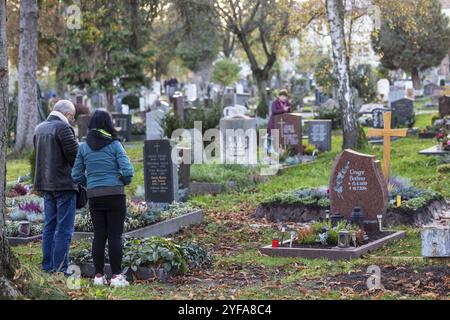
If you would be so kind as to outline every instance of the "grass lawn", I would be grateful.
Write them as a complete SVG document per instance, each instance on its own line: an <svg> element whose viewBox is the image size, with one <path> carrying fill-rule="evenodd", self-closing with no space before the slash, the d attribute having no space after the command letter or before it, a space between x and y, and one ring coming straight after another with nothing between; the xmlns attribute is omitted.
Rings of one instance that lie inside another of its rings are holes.
<svg viewBox="0 0 450 320"><path fill-rule="evenodd" d="M275 230L279 230L279 225L254 219L254 211L261 200L275 193L296 188L327 185L334 159L340 150L343 139L336 135L333 139L333 151L320 155L317 162L295 167L258 185L253 184L239 191L233 191L215 196L208 195L191 198L191 202L203 208L206 214L206 220L203 224L177 234L172 237L178 241L193 240L205 246L213 253L214 263L211 268L194 271L183 277L174 277L167 283L159 283L155 281L139 282L127 289L93 288L88 280L83 280L81 290L68 290L65 284L65 280L56 276L48 277L38 271L41 256L39 244L13 248L22 263L21 278L28 281L25 287L34 297L85 299L402 299L406 298L417 299L448 298L448 289L444 291L445 281L434 280L432 276L446 271L448 261L435 262L420 258L420 231L408 229L407 237L363 258L350 261L332 262L324 260L313 260L286 258L274 258L260 255L258 248L269 243ZM418 151L433 145L434 141L408 137L392 143L392 169L394 175L410 178L414 185L442 192L446 197L450 199L450 179L437 179L436 169L439 163L436 158L418 155ZM224 166L194 166L192 175L213 180L226 181L237 177L225 173ZM367 278L367 267L374 264L380 266L386 291L369 291L365 285ZM128 152L135 165L137 176L131 189L143 184L142 165L142 144L127 145ZM18 175L26 174L28 169L26 161L8 161L8 180L16 180ZM382 146L368 146L363 152L377 155L381 160ZM431 122L431 115L420 115L416 118L421 127ZM415 283L420 280L416 287L397 285L403 279ZM248 172L236 170L238 177L246 180ZM426 289L433 280L436 284L434 289ZM74 242L71 248L76 251L80 244Z"/></svg>

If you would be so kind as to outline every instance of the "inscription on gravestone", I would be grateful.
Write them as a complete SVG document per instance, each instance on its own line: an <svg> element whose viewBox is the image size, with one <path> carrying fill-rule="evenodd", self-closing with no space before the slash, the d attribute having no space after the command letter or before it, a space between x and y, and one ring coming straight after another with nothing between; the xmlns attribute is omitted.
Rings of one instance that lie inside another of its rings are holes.
<svg viewBox="0 0 450 320"><path fill-rule="evenodd" d="M144 150L144 167L145 191L146 201L156 203L171 203L178 200L178 182L177 165L172 160L172 152L173 146L169 140L153 140L151 141L145 141Z"/></svg>
<svg viewBox="0 0 450 320"><path fill-rule="evenodd" d="M332 140L331 142L332 136L331 137L332 129L332 120L314 120L308 122L308 136L309 144L317 146L319 150L324 151L330 151L332 147Z"/></svg>
<svg viewBox="0 0 450 320"><path fill-rule="evenodd" d="M303 147L302 138L303 140L302 131L302 117L300 114L290 113L275 116L275 130L279 130L280 138L280 142L281 146L293 148L297 154L303 154Z"/></svg>

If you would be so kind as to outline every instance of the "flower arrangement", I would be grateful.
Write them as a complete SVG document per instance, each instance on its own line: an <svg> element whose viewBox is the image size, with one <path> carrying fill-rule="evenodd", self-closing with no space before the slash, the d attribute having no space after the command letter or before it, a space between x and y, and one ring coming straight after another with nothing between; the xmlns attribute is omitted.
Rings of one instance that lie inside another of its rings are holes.
<svg viewBox="0 0 450 320"><path fill-rule="evenodd" d="M44 221L43 209L39 203L35 202L26 202L28 203L19 204L17 209L13 211L13 212L9 214L9 219L13 221L28 221L36 223L40 223Z"/></svg>
<svg viewBox="0 0 450 320"><path fill-rule="evenodd" d="M442 150L450 150L450 140L449 136L445 130L446 129L441 129L439 133L436 135L436 139L438 143L439 148Z"/></svg>
<svg viewBox="0 0 450 320"><path fill-rule="evenodd" d="M340 221L336 226L332 226L331 221L324 221L322 222L316 222L311 225L304 228L300 229L297 235L297 242L301 245L313 245L334 246L338 246L338 240L339 232L345 230L350 232L354 232L356 236L356 242L358 246L364 244L364 232L360 231L358 227L353 225L346 221Z"/></svg>
<svg viewBox="0 0 450 320"><path fill-rule="evenodd" d="M11 190L6 193L6 197L9 198L13 198L27 195L28 194L30 190L29 187L23 185L19 183L17 183Z"/></svg>

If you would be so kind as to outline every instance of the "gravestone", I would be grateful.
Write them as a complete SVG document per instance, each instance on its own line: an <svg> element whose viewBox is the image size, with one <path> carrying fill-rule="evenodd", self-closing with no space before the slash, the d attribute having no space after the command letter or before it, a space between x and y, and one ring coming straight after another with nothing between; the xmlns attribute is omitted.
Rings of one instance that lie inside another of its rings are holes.
<svg viewBox="0 0 450 320"><path fill-rule="evenodd" d="M172 154L173 144L168 140L155 140L151 141L145 141L144 150L144 168L145 190L145 201L160 204L169 204L175 201L178 201L178 181L177 164L172 161Z"/></svg>
<svg viewBox="0 0 450 320"><path fill-rule="evenodd" d="M242 84L238 83L237 85L236 83L236 94L244 94L244 86Z"/></svg>
<svg viewBox="0 0 450 320"><path fill-rule="evenodd" d="M439 113L441 118L443 118L448 115L450 115L450 96L441 96L439 99Z"/></svg>
<svg viewBox="0 0 450 320"><path fill-rule="evenodd" d="M377 89L379 97L383 100L381 101L388 101L389 99L390 87L390 83L388 79L380 79L377 83Z"/></svg>
<svg viewBox="0 0 450 320"><path fill-rule="evenodd" d="M89 115L79 115L77 119L78 131L78 136L79 140L81 140L87 137L88 131L89 131L88 126L91 119L91 116Z"/></svg>
<svg viewBox="0 0 450 320"><path fill-rule="evenodd" d="M296 154L303 154L303 146L302 139L303 141L302 128L302 117L300 114L292 113L286 113L288 114L276 115L275 118L275 130L279 130L280 144L281 146L289 148L293 148Z"/></svg>
<svg viewBox="0 0 450 320"><path fill-rule="evenodd" d="M160 109L156 109L146 114L146 140L159 140L163 138L164 136L163 122L165 117L165 115L164 111Z"/></svg>
<svg viewBox="0 0 450 320"><path fill-rule="evenodd" d="M391 108L393 112L393 117L394 121L397 125L408 126L413 124L414 120L414 101L410 99L406 98L404 98L394 102L391 104Z"/></svg>
<svg viewBox="0 0 450 320"><path fill-rule="evenodd" d="M173 106L175 113L183 122L184 120L184 98L182 94L178 92L172 96Z"/></svg>
<svg viewBox="0 0 450 320"><path fill-rule="evenodd" d="M128 114L125 114L113 113L112 116L115 128L117 132L119 137L124 140L129 141L131 136L131 128L132 124L131 122L132 116Z"/></svg>
<svg viewBox="0 0 450 320"><path fill-rule="evenodd" d="M384 179L380 163L379 161L375 160L375 156L360 153L347 149L336 158L334 164L330 181L330 192L331 210L332 214L339 213L345 217L350 218L354 207L361 207L367 221L377 221L377 215L385 215L388 204L388 192L386 180Z"/></svg>
<svg viewBox="0 0 450 320"><path fill-rule="evenodd" d="M308 122L308 140L311 145L317 146L320 151L331 151L332 147L332 120L313 120Z"/></svg>
<svg viewBox="0 0 450 320"><path fill-rule="evenodd" d="M226 93L228 94L224 94L223 99L223 103L224 107L236 106L235 105L235 97L234 93Z"/></svg>
<svg viewBox="0 0 450 320"><path fill-rule="evenodd" d="M253 165L257 164L257 144L256 123L256 119L243 115L236 115L233 116L222 118L220 122L220 152L221 162L224 164L232 164Z"/></svg>
<svg viewBox="0 0 450 320"><path fill-rule="evenodd" d="M427 96L432 96L437 91L443 91L441 87L434 83L428 83L428 84L424 86L424 95Z"/></svg>
<svg viewBox="0 0 450 320"><path fill-rule="evenodd" d="M187 100L191 102L198 100L197 99L197 88L195 84L193 83L191 83L187 85L186 90Z"/></svg>
<svg viewBox="0 0 450 320"><path fill-rule="evenodd" d="M224 108L223 115L224 117L228 117L242 115L247 115L248 111L246 107L239 105L237 105L233 107L228 107Z"/></svg>
<svg viewBox="0 0 450 320"><path fill-rule="evenodd" d="M235 97L235 105L238 105L243 106L247 105L248 101L250 100L251 96L252 95L248 94L242 93L244 94L236 94Z"/></svg>
<svg viewBox="0 0 450 320"><path fill-rule="evenodd" d="M359 114L361 115L366 114L372 114L375 109L384 109L384 105L382 104L370 103L372 104L363 104L359 110Z"/></svg>
<svg viewBox="0 0 450 320"><path fill-rule="evenodd" d="M384 127L384 113L390 111L389 109L385 109L377 108L372 111L373 124L372 127L378 129L383 129ZM394 122L392 119L391 123L391 127L394 127Z"/></svg>
<svg viewBox="0 0 450 320"><path fill-rule="evenodd" d="M406 93L404 88L396 87L395 86L390 88L389 99L389 106L391 107L393 103L406 97Z"/></svg>

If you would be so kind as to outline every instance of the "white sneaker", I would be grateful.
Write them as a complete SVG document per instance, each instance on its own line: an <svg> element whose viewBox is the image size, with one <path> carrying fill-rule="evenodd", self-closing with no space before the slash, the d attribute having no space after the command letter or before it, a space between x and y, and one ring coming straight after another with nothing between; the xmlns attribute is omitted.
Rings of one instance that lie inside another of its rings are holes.
<svg viewBox="0 0 450 320"><path fill-rule="evenodd" d="M112 280L111 278L111 284L110 282L111 287L117 288L126 287L130 285L129 283L122 274L120 275L113 276Z"/></svg>
<svg viewBox="0 0 450 320"><path fill-rule="evenodd" d="M94 279L94 286L104 286L108 284L106 277L102 275L96 275Z"/></svg>

